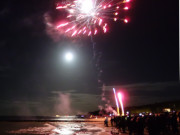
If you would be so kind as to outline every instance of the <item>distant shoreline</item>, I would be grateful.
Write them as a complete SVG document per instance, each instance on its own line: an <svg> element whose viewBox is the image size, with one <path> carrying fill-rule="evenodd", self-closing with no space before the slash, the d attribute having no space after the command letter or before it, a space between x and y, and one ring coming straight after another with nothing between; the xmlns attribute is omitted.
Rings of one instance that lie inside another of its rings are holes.
<svg viewBox="0 0 180 135"><path fill-rule="evenodd" d="M55 117L51 117L35 116L0 116L0 122L100 122L104 121L104 117L100 118L79 118L75 116L67 116Z"/></svg>

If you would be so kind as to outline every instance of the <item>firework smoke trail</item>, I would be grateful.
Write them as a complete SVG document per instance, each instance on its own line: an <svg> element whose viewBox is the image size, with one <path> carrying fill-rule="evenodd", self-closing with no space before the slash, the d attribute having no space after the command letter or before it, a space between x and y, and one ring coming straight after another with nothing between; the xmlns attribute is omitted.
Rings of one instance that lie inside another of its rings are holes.
<svg viewBox="0 0 180 135"><path fill-rule="evenodd" d="M102 91L101 98L102 101L106 101L105 95L104 86L103 80L100 78L102 74L102 72L103 72L101 67L100 66L101 53L96 50L96 44L93 39L93 35L91 35L92 48L93 52L93 61L95 64L96 69L98 73L97 78L98 84L102 84L103 86L99 86L102 87ZM103 106L102 107L101 105L100 110L102 110ZM107 103L106 104L108 107Z"/></svg>
<svg viewBox="0 0 180 135"><path fill-rule="evenodd" d="M113 90L115 98L117 109L117 114L119 115L120 114L119 111L119 106L116 94L115 88L113 88Z"/></svg>
<svg viewBox="0 0 180 135"><path fill-rule="evenodd" d="M93 52L93 63L95 63L95 67L97 72L98 72L97 77L98 87L102 88L101 91L102 89L101 100L106 105L104 106L105 105L100 105L98 106L100 110L104 109L107 113L109 112L111 113L112 111L115 115L116 114L118 113L112 108L110 104L110 100L106 99L105 94L105 84L102 78L101 78L103 71L101 65L100 67L101 58L102 54L96 50L96 44L93 39L93 35L91 35L91 39Z"/></svg>
<svg viewBox="0 0 180 135"><path fill-rule="evenodd" d="M96 44L93 39L93 36L91 34L91 39L93 52L93 59L95 59L96 55L95 46Z"/></svg>
<svg viewBox="0 0 180 135"><path fill-rule="evenodd" d="M121 110L122 114L120 115L124 116L124 108L122 100L122 95L119 91L118 96L118 98L121 106Z"/></svg>
<svg viewBox="0 0 180 135"><path fill-rule="evenodd" d="M110 104L110 100L107 100L105 96L105 85L102 78L101 78L103 71L101 66L100 65L101 57L102 55L100 51L99 53L96 49L96 44L93 39L93 35L91 35L91 39L93 52L93 62L95 63L96 71L98 72L97 77L98 87L100 86L101 89L102 87L101 102L102 100L105 104L105 106L99 105L99 108L100 110L105 109L105 110L108 114L108 112L114 112L112 113L117 114L117 112L112 108Z"/></svg>

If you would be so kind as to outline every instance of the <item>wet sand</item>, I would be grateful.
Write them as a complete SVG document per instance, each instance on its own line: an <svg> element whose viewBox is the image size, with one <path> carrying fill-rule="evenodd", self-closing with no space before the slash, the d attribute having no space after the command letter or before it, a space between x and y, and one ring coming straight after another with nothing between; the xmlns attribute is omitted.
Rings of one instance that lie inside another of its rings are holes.
<svg viewBox="0 0 180 135"><path fill-rule="evenodd" d="M0 135L14 134L19 135L111 135L111 131L116 129L109 127L105 127L103 123L104 122L0 122Z"/></svg>

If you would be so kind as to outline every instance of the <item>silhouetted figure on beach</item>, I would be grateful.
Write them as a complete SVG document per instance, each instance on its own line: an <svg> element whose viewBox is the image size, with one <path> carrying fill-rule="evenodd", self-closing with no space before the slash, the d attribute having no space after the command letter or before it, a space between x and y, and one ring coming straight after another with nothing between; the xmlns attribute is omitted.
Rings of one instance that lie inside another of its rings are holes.
<svg viewBox="0 0 180 135"><path fill-rule="evenodd" d="M173 114L171 119L172 131L174 135L175 135L179 133L178 128L178 124L176 112L174 113Z"/></svg>
<svg viewBox="0 0 180 135"><path fill-rule="evenodd" d="M166 114L161 114L159 120L160 118L160 131L161 131L163 135L167 134L169 132L166 127L167 123L167 121Z"/></svg>
<svg viewBox="0 0 180 135"><path fill-rule="evenodd" d="M111 125L113 128L114 124L114 117L112 115L111 120Z"/></svg>
<svg viewBox="0 0 180 135"><path fill-rule="evenodd" d="M148 119L147 123L149 135L155 135L155 116L149 116Z"/></svg>
<svg viewBox="0 0 180 135"><path fill-rule="evenodd" d="M178 114L179 120L179 124L180 122L180 111Z"/></svg>
<svg viewBox="0 0 180 135"><path fill-rule="evenodd" d="M118 117L118 127L120 133L122 129L122 118L120 117Z"/></svg>
<svg viewBox="0 0 180 135"><path fill-rule="evenodd" d="M121 124L122 132L125 133L126 131L126 123L125 116L122 116L121 119Z"/></svg>
<svg viewBox="0 0 180 135"><path fill-rule="evenodd" d="M133 118L132 117L128 117L127 120L127 124L129 132L129 135L132 135L133 131Z"/></svg>
<svg viewBox="0 0 180 135"><path fill-rule="evenodd" d="M104 125L108 127L108 117L106 117L104 123Z"/></svg>
<svg viewBox="0 0 180 135"><path fill-rule="evenodd" d="M140 135L144 135L144 129L145 125L142 117L138 117L137 122L137 134Z"/></svg>

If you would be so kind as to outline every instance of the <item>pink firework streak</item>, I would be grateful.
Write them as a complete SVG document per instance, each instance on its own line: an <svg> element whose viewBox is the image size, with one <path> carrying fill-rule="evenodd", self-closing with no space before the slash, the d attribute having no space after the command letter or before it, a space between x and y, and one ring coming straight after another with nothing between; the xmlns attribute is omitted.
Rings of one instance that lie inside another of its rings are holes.
<svg viewBox="0 0 180 135"><path fill-rule="evenodd" d="M117 108L117 113L119 117L119 106L116 94L115 88L113 88L114 96L115 96L115 100Z"/></svg>
<svg viewBox="0 0 180 135"><path fill-rule="evenodd" d="M63 10L67 12L66 21L67 22L62 23L57 26L57 29L61 31L62 32L70 34L72 37L75 36L80 35L80 34L89 36L91 35L95 35L99 32L97 31L103 31L101 32L105 33L108 31L109 27L107 21L110 19L117 21L119 20L125 22L123 23L128 23L128 19L127 18L123 18L119 15L122 14L123 9L124 11L129 10L129 4L130 0L80 0L73 0L72 2L68 0L65 1L62 2L64 3L58 3L56 9L59 10Z"/></svg>
<svg viewBox="0 0 180 135"><path fill-rule="evenodd" d="M120 115L124 116L124 108L122 100L122 93L119 92L118 94L118 98L121 106L121 110L122 114Z"/></svg>

